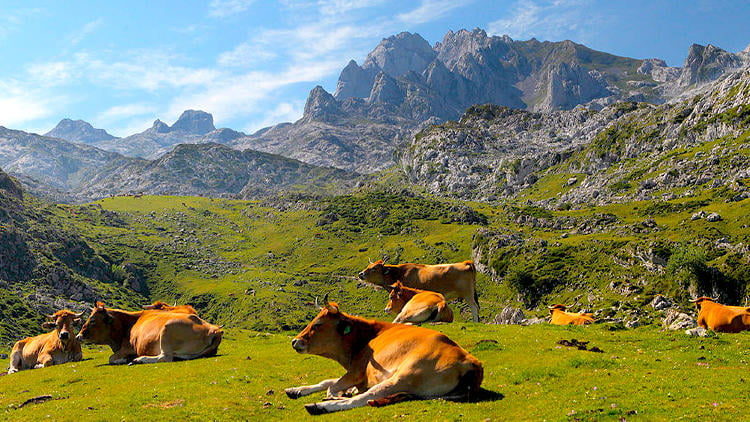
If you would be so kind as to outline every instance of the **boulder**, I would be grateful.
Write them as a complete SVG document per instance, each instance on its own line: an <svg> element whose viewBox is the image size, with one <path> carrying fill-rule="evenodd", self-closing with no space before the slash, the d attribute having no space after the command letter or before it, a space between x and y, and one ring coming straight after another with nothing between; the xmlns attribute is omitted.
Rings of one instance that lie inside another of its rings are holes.
<svg viewBox="0 0 750 422"><path fill-rule="evenodd" d="M692 328L697 326L696 320L689 315L681 312L675 309L670 309L666 314L662 322L664 327L670 330L676 330L687 329Z"/></svg>
<svg viewBox="0 0 750 422"><path fill-rule="evenodd" d="M663 310L668 308L672 306L672 304L668 299L663 296L658 294L654 298L650 303L649 305L655 309L658 310Z"/></svg>
<svg viewBox="0 0 750 422"><path fill-rule="evenodd" d="M711 213L706 216L706 221L711 222L717 222L722 220L722 218L719 214L714 212L715 213Z"/></svg>
<svg viewBox="0 0 750 422"><path fill-rule="evenodd" d="M703 337L707 337L711 335L709 331L702 327L694 327L696 328L689 329L685 331L686 334L692 336Z"/></svg>
<svg viewBox="0 0 750 422"><path fill-rule="evenodd" d="M526 320L523 312L521 309L517 309L510 306L507 306L495 317L494 322L495 324L512 325L517 325L521 324Z"/></svg>

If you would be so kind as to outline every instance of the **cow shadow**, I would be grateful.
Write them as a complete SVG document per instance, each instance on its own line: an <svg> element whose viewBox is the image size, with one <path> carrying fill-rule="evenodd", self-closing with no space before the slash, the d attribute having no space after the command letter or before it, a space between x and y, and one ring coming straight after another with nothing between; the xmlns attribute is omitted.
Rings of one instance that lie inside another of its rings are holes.
<svg viewBox="0 0 750 422"><path fill-rule="evenodd" d="M477 391L472 393L465 397L455 398L446 398L447 401L455 402L460 403L474 403L487 402L498 401L503 399L506 397L501 393L479 387L481 388Z"/></svg>

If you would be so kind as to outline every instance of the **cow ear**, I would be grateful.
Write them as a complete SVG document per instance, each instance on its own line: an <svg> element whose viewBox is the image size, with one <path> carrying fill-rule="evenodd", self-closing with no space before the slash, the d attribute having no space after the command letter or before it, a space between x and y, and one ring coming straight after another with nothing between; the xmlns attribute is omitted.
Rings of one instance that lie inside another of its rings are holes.
<svg viewBox="0 0 750 422"><path fill-rule="evenodd" d="M339 335L344 336L345 336L351 333L352 329L352 325L350 321L346 320L340 320L337 324L337 331Z"/></svg>
<svg viewBox="0 0 750 422"><path fill-rule="evenodd" d="M328 309L329 314L333 314L334 315L339 313L340 312L338 304L334 302L329 302L326 306L327 311Z"/></svg>
<svg viewBox="0 0 750 422"><path fill-rule="evenodd" d="M54 322L49 321L42 323L42 328L45 329L53 329L57 326L56 325Z"/></svg>

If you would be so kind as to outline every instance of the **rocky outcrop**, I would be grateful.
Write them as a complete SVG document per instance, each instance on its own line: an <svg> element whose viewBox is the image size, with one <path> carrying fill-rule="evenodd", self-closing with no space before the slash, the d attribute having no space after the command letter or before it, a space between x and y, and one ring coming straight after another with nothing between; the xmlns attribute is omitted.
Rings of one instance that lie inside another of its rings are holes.
<svg viewBox="0 0 750 422"><path fill-rule="evenodd" d="M170 131L181 131L189 134L200 135L204 135L216 129L213 122L213 117L211 114L198 110L185 110L180 116L176 122L171 126Z"/></svg>
<svg viewBox="0 0 750 422"><path fill-rule="evenodd" d="M63 139L68 141L92 144L101 141L111 140L116 138L108 133L103 129L96 129L89 123L82 120L73 120L66 118L60 121L54 128L45 134L45 136Z"/></svg>

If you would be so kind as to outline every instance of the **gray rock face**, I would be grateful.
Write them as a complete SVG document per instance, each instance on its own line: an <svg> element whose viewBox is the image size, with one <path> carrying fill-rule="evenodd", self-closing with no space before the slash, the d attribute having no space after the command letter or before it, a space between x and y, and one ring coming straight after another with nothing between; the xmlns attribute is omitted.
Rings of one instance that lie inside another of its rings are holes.
<svg viewBox="0 0 750 422"><path fill-rule="evenodd" d="M195 110L185 110L175 123L170 127L171 131L182 131L190 134L203 135L216 129L213 123L213 116L210 114L203 111Z"/></svg>
<svg viewBox="0 0 750 422"><path fill-rule="evenodd" d="M436 53L431 47L428 42L418 34L412 34L405 31L394 36L389 37L383 40L377 45L373 51L369 53L363 64L363 68L368 69L376 69L381 70L387 74L396 77L401 76L411 71L413 71L419 74L434 60Z"/></svg>
<svg viewBox="0 0 750 422"><path fill-rule="evenodd" d="M656 295L649 305L655 309L658 310L663 310L668 308L672 305L670 301L663 296L661 295Z"/></svg>
<svg viewBox="0 0 750 422"><path fill-rule="evenodd" d="M690 336L703 337L707 337L711 336L710 332L704 328L702 327L694 327L696 328L689 329L685 331L685 335L686 334Z"/></svg>
<svg viewBox="0 0 750 422"><path fill-rule="evenodd" d="M693 44L690 48L680 76L677 83L682 86L688 86L714 80L721 76L729 71L735 70L743 65L743 60L737 55L730 53L710 44L706 46Z"/></svg>
<svg viewBox="0 0 750 422"><path fill-rule="evenodd" d="M63 139L71 142L92 143L99 141L111 140L116 138L104 130L95 128L90 124L82 120L73 120L65 118L61 120L54 128L45 134L45 136Z"/></svg>

